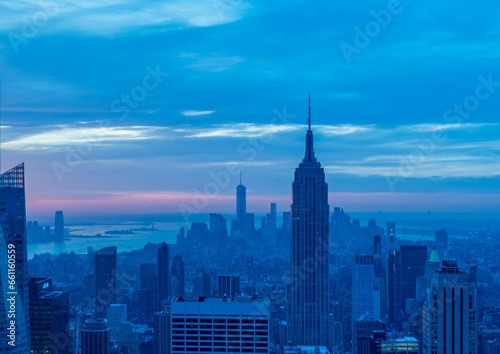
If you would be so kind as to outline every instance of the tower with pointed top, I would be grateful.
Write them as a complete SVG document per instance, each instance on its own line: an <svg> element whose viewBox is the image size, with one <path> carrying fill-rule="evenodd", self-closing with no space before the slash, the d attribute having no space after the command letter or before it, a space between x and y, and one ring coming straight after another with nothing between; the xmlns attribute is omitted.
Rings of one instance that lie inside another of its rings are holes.
<svg viewBox="0 0 500 354"><path fill-rule="evenodd" d="M329 342L329 325L330 321L328 301L329 216L328 193L328 186L325 180L325 174L320 162L315 158L313 143L313 133L311 129L311 111L309 98L308 119L308 129L306 133L306 146L304 159L295 170L294 180L292 184L291 227L291 261L292 271L290 288L289 339L293 345L300 345L331 346Z"/></svg>

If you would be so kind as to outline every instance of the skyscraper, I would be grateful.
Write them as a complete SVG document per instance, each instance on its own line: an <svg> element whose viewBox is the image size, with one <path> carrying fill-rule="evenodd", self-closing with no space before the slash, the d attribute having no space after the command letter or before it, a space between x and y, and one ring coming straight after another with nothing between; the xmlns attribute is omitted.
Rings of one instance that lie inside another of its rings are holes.
<svg viewBox="0 0 500 354"><path fill-rule="evenodd" d="M406 310L406 299L416 299L416 284L417 278L425 276L425 267L427 260L427 246L413 245L400 246L400 267L401 271L400 278L401 283L400 287L401 291L401 306L404 312Z"/></svg>
<svg viewBox="0 0 500 354"><path fill-rule="evenodd" d="M295 345L303 345L328 346L329 330L328 281L329 219L328 190L324 170L314 154L313 141L313 133L311 129L311 112L309 104L308 129L306 135L306 144L305 155L302 161L296 169L292 189L291 217L292 221L291 232L291 273L289 325L289 339Z"/></svg>
<svg viewBox="0 0 500 354"><path fill-rule="evenodd" d="M31 278L29 286L30 312L31 352L36 353L56 353L65 354L70 353L71 346L71 342L68 330L69 322L69 292L52 289L52 278ZM62 336L65 340L58 340L57 336Z"/></svg>
<svg viewBox="0 0 500 354"><path fill-rule="evenodd" d="M28 264L26 234L25 182L24 175L24 164L21 164L0 175L0 258L2 271L0 275L0 352L19 353L28 353L30 349L30 327L28 285ZM13 303L15 308L14 312L10 311Z"/></svg>
<svg viewBox="0 0 500 354"><path fill-rule="evenodd" d="M352 320L355 321L361 318L369 320L380 320L380 312L375 310L379 305L379 300L380 292L375 292L375 274L374 255L355 255L355 260L354 264L352 290ZM378 312L376 317L374 314Z"/></svg>
<svg viewBox="0 0 500 354"><path fill-rule="evenodd" d="M226 296L231 298L240 295L240 277L235 275L218 275L217 284L217 295L221 297Z"/></svg>
<svg viewBox="0 0 500 354"><path fill-rule="evenodd" d="M172 267L171 275L172 279L171 280L171 284L176 284L171 289L171 296L179 295L177 296L183 296L185 292L185 273L184 269L185 265L181 255L174 256L174 261Z"/></svg>
<svg viewBox="0 0 500 354"><path fill-rule="evenodd" d="M139 320L141 323L152 324L153 322L153 314L154 314L157 302L157 291L156 287L157 283L156 264L152 263L140 263L140 283L138 309Z"/></svg>
<svg viewBox="0 0 500 354"><path fill-rule="evenodd" d="M158 288L159 300L160 304L159 310L161 310L165 301L168 300L170 293L170 276L169 253L169 248L167 243L163 242L160 246L158 250L157 264L158 284Z"/></svg>
<svg viewBox="0 0 500 354"><path fill-rule="evenodd" d="M111 304L116 302L116 276L117 254L117 246L111 246L98 250L95 254L95 283L96 305L95 314L96 318L103 318L107 307Z"/></svg>
<svg viewBox="0 0 500 354"><path fill-rule="evenodd" d="M423 348L423 354L477 353L477 341L476 290L469 281L468 274L459 270L456 261L443 260L441 269L434 272L433 278L424 309L423 318L423 333L424 337Z"/></svg>
<svg viewBox="0 0 500 354"><path fill-rule="evenodd" d="M62 242L64 239L64 222L63 211L56 211L55 214L55 233L54 238L56 242Z"/></svg>
<svg viewBox="0 0 500 354"><path fill-rule="evenodd" d="M236 188L236 218L238 225L240 231L244 231L245 227L246 201L246 188L243 184L242 186L241 172L240 174L240 183Z"/></svg>
<svg viewBox="0 0 500 354"><path fill-rule="evenodd" d="M105 320L87 320L84 325L81 331L81 354L110 354L110 346L109 329Z"/></svg>

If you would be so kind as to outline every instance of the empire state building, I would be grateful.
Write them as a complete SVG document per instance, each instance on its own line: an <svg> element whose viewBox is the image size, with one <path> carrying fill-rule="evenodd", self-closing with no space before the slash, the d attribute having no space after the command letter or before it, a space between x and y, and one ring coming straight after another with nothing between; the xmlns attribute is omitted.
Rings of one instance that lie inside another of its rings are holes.
<svg viewBox="0 0 500 354"><path fill-rule="evenodd" d="M308 129L306 133L306 143L305 156L295 171L292 187L291 222L291 262L292 270L290 289L290 305L288 326L289 330L288 337L293 345L331 346L329 339L330 329L328 297L329 204L328 206L328 186L325 180L325 173L320 163L315 157L313 145L313 133L311 129L311 111L309 103Z"/></svg>

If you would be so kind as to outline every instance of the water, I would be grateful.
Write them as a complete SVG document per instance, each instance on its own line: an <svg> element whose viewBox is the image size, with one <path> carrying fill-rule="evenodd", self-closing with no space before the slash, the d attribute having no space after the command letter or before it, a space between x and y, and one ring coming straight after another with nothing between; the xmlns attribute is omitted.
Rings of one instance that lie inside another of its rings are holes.
<svg viewBox="0 0 500 354"><path fill-rule="evenodd" d="M141 249L148 243L156 243L166 242L171 244L176 242L176 236L180 228L187 225L177 222L155 222L154 224L156 231L137 231L133 234L117 235L120 237L104 237L98 238L93 236L99 233L104 236L116 236L114 235L105 235L105 231L136 229L147 227L143 224L133 223L98 224L88 225L89 224L67 226L66 229L69 233L70 238L60 243L28 243L28 257L32 259L35 254L47 253L54 254L68 253L72 252L79 253L87 253L88 247L93 247L94 251L109 246L116 246L118 252L124 252ZM86 237L75 237L71 238L71 235L80 235Z"/></svg>

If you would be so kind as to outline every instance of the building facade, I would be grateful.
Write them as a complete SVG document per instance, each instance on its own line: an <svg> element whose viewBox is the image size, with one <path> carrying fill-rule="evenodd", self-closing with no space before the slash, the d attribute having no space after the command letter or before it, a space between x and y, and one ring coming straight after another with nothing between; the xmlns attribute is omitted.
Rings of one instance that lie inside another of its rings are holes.
<svg viewBox="0 0 500 354"><path fill-rule="evenodd" d="M470 284L468 274L459 270L456 261L443 260L441 268L433 274L433 278L424 307L423 322L423 354L442 354L465 353L473 354L477 353L477 348L476 289Z"/></svg>
<svg viewBox="0 0 500 354"><path fill-rule="evenodd" d="M328 186L325 180L324 170L315 156L313 144L313 134L310 123L310 106L309 108L308 129L306 133L306 146L305 155L302 161L296 169L292 186L291 223L291 281L289 295L290 306L288 319L289 329L288 337L293 345L308 345L329 346L330 322L328 300L328 270L329 248L329 219Z"/></svg>
<svg viewBox="0 0 500 354"><path fill-rule="evenodd" d="M2 266L0 277L0 352L19 353L28 353L30 349L30 317L28 287L28 265L26 231L26 212L24 164L21 164L0 175L0 259Z"/></svg>

